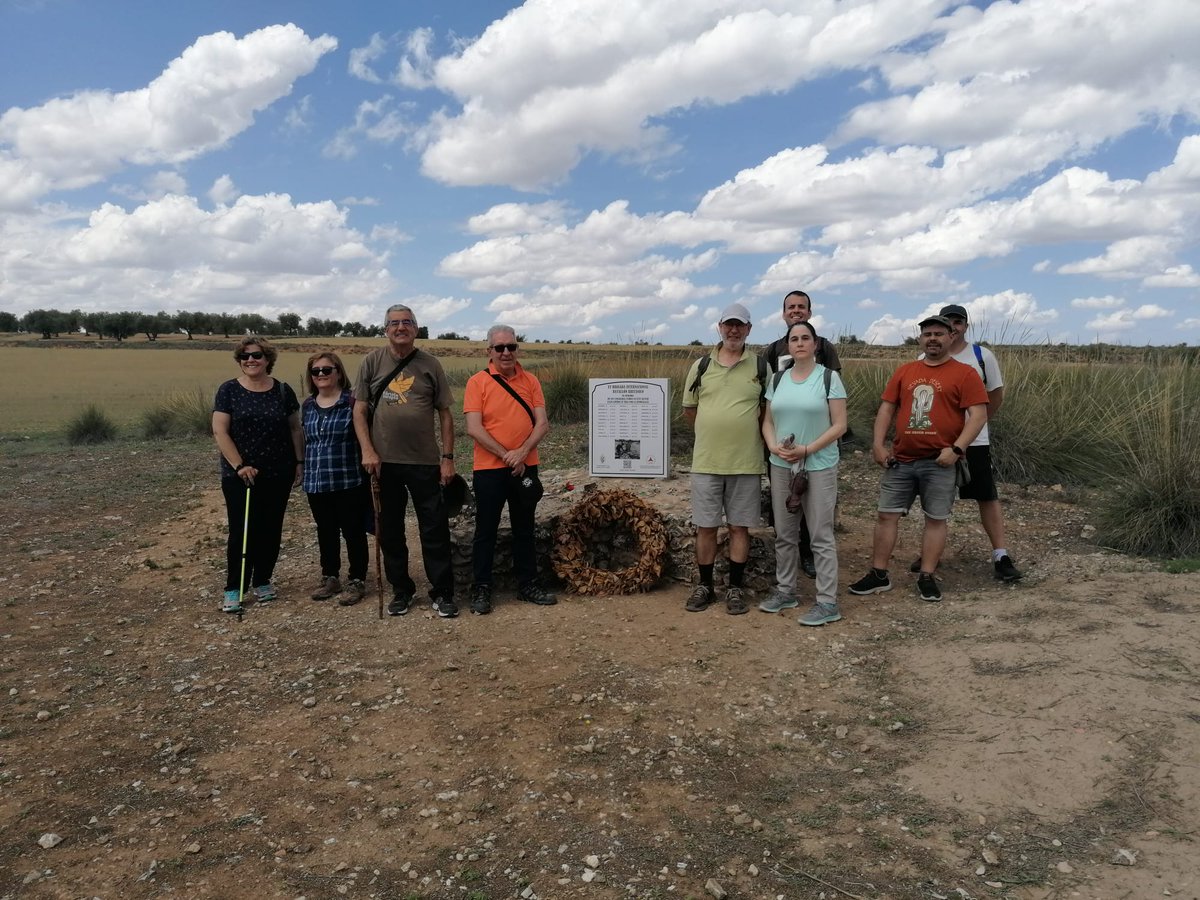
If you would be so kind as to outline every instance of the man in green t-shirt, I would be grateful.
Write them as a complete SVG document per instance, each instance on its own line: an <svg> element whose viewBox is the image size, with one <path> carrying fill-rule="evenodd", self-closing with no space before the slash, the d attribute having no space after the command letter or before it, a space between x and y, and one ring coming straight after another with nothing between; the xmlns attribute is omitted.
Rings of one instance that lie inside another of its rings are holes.
<svg viewBox="0 0 1200 900"><path fill-rule="evenodd" d="M764 386L759 361L746 344L752 325L748 309L735 302L722 312L717 327L722 341L706 357L694 362L684 383L683 414L695 429L691 484L696 558L700 581L685 604L688 611L703 611L717 599L713 581L718 529L723 522L729 530L729 583L725 596L728 614L744 614L749 608L743 587L744 571L749 553L749 528L760 522L763 452L760 425Z"/></svg>

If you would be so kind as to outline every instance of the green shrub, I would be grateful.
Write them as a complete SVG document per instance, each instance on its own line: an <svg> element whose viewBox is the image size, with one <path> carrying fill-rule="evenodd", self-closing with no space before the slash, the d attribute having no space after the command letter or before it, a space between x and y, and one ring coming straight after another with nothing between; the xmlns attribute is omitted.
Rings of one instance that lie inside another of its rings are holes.
<svg viewBox="0 0 1200 900"><path fill-rule="evenodd" d="M842 377L847 395L847 420L850 431L866 449L871 447L875 417L879 407L883 390L899 362L886 362L850 360L843 363Z"/></svg>
<svg viewBox="0 0 1200 900"><path fill-rule="evenodd" d="M93 404L85 408L70 421L67 428L67 435L69 443L73 445L105 443L114 440L117 434L117 427L109 417L97 406Z"/></svg>
<svg viewBox="0 0 1200 900"><path fill-rule="evenodd" d="M154 407L144 412L141 421L141 432L146 439L154 439L176 436L184 437L211 434L212 400L203 390L190 391L178 391L169 395Z"/></svg>
<svg viewBox="0 0 1200 900"><path fill-rule="evenodd" d="M564 364L557 365L538 374L542 381L546 404L547 415L550 421L556 424L569 424L585 422L588 416L588 392L589 382L588 375L578 363L569 362Z"/></svg>
<svg viewBox="0 0 1200 900"><path fill-rule="evenodd" d="M1132 554L1173 558L1200 556L1200 481L1195 476L1200 467L1200 372L1191 364L1180 364L1158 371L1136 396L1128 398L1122 417L1113 420L1106 434L1115 451L1112 462L1101 483L1102 493L1098 523L1098 538L1107 546Z"/></svg>
<svg viewBox="0 0 1200 900"><path fill-rule="evenodd" d="M166 438L172 433L173 420L169 410L163 404L144 411L142 415L140 429L143 437L150 440Z"/></svg>

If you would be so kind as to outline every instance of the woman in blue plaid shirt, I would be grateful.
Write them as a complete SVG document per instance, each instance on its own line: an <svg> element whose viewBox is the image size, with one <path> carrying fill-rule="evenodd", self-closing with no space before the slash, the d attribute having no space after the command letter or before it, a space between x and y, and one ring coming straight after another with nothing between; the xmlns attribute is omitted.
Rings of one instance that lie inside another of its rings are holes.
<svg viewBox="0 0 1200 900"><path fill-rule="evenodd" d="M339 605L348 606L358 603L364 597L368 558L364 513L369 501L352 414L355 399L350 392L351 383L337 353L326 351L309 357L304 378L309 397L302 404L301 417L305 438L305 451L303 484L316 525L322 574L320 583L311 596L313 600L326 600L340 593ZM346 540L350 576L344 590L340 581L341 547L339 532Z"/></svg>

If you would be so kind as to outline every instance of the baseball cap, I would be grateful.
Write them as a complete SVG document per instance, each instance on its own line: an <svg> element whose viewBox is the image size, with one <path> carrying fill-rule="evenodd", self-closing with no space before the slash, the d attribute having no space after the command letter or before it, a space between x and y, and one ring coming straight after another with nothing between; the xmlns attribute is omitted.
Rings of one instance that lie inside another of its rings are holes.
<svg viewBox="0 0 1200 900"><path fill-rule="evenodd" d="M934 316L928 316L918 323L918 328L923 328L928 324L934 323L939 324L948 329L952 329L952 324L948 319L941 315L936 315Z"/></svg>
<svg viewBox="0 0 1200 900"><path fill-rule="evenodd" d="M957 304L951 304L942 307L938 314L941 317L948 317L953 316L960 317L969 322L969 317L965 307Z"/></svg>
<svg viewBox="0 0 1200 900"><path fill-rule="evenodd" d="M728 321L735 320L747 324L751 324L751 319L749 311L741 304L734 303L725 308L718 321L722 324Z"/></svg>

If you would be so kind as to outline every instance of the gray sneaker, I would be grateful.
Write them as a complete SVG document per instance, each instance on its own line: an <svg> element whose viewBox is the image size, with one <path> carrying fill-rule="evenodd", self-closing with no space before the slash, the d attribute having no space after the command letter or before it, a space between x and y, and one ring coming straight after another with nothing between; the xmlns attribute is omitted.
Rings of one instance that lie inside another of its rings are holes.
<svg viewBox="0 0 1200 900"><path fill-rule="evenodd" d="M748 602L744 588L732 585L727 588L725 596L726 604L726 612L731 615L739 615L747 613L749 609Z"/></svg>
<svg viewBox="0 0 1200 900"><path fill-rule="evenodd" d="M820 626L841 620L842 616L836 606L829 606L815 602L811 609L806 613L798 618L799 624L807 626Z"/></svg>
<svg viewBox="0 0 1200 900"><path fill-rule="evenodd" d="M787 594L775 588L768 597L758 604L758 608L762 611L768 613L777 613L783 610L798 607L798 600L792 595Z"/></svg>
<svg viewBox="0 0 1200 900"><path fill-rule="evenodd" d="M708 608L715 600L713 587L699 583L692 592L685 606L685 610L695 612L702 611Z"/></svg>

